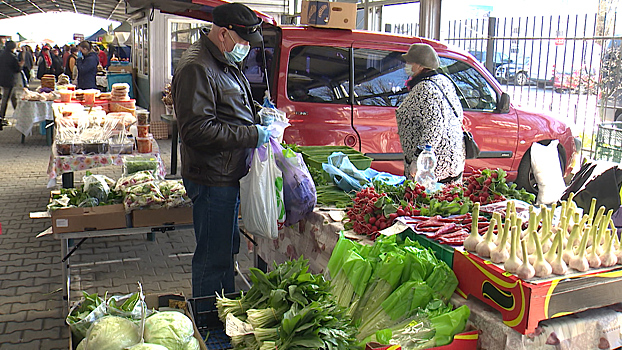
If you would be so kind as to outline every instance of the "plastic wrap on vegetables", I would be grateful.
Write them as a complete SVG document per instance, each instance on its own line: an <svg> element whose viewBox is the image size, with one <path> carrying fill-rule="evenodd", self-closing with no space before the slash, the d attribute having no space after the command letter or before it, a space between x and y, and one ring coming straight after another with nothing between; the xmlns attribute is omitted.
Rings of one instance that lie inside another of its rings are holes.
<svg viewBox="0 0 622 350"><path fill-rule="evenodd" d="M136 185L148 182L153 182L155 179L153 172L149 171L140 171L133 174L120 178L117 182L115 186L115 190L118 191L127 192L128 188Z"/></svg>
<svg viewBox="0 0 622 350"><path fill-rule="evenodd" d="M166 201L155 182L147 182L132 186L126 189L126 194L123 202L127 213L134 209L148 208L151 209L158 209L164 207Z"/></svg>
<svg viewBox="0 0 622 350"><path fill-rule="evenodd" d="M83 177L83 191L89 195L89 196L98 200L98 204L99 203L107 202L110 191L111 186L113 186L115 181L104 175L88 175Z"/></svg>
<svg viewBox="0 0 622 350"><path fill-rule="evenodd" d="M182 207L191 205L191 201L187 195L186 190L181 180L166 180L158 182L159 189L163 196L166 200L165 207L170 208Z"/></svg>

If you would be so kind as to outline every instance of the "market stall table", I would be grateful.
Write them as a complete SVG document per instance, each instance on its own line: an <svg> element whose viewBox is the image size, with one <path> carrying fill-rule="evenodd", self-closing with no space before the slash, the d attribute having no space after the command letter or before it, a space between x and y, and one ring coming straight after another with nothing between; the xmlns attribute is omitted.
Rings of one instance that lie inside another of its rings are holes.
<svg viewBox="0 0 622 350"><path fill-rule="evenodd" d="M131 156L143 156L155 159L158 164L158 175L163 178L166 174L166 170L160 155L158 144L155 140L152 140L152 153L112 154L108 153L104 154L70 155L59 155L57 154L55 145L52 145L52 152L50 158L47 172L49 180L48 184L48 188L54 187L58 175L62 175L63 188L69 188L73 187L73 171L84 170L105 166L116 165L122 165L124 157Z"/></svg>
<svg viewBox="0 0 622 350"><path fill-rule="evenodd" d="M178 225L165 225L149 227L143 227L103 230L77 232L55 233L54 234L51 227L40 233L37 237L49 235L60 241L61 265L63 284L63 298L67 303L63 305L69 308L70 304L71 280L69 258L80 246L87 238L106 237L123 236L141 234L153 234L157 232L163 232L193 228L192 224L180 224ZM51 216L46 212L38 212L36 213L31 213L30 217L34 219L48 218ZM80 240L70 249L69 240Z"/></svg>
<svg viewBox="0 0 622 350"><path fill-rule="evenodd" d="M52 101L37 101L19 100L18 104L14 111L13 116L16 120L15 128L22 134L21 142L24 143L26 136L32 135L32 129L35 123L46 122L46 141L48 145L52 145L53 135L53 128L54 114L52 106L54 102Z"/></svg>

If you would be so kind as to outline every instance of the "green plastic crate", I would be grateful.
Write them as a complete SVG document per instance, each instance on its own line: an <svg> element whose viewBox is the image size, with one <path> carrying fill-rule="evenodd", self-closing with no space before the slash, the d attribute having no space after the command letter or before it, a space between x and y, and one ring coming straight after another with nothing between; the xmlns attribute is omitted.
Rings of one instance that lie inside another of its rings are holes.
<svg viewBox="0 0 622 350"><path fill-rule="evenodd" d="M408 229L401 234L403 239L407 237L414 241L415 241L422 245L423 247L431 249L436 257L440 260L445 262L450 268L454 268L453 267L454 248L449 245L444 245L437 242L425 236L426 235L417 234L410 229Z"/></svg>
<svg viewBox="0 0 622 350"><path fill-rule="evenodd" d="M327 163L330 155L335 152L341 152L347 155L349 159L356 168L360 170L364 170L370 167L373 159L364 155L360 152L346 146L300 146L301 153L306 164L310 167L312 167L322 171L322 163Z"/></svg>

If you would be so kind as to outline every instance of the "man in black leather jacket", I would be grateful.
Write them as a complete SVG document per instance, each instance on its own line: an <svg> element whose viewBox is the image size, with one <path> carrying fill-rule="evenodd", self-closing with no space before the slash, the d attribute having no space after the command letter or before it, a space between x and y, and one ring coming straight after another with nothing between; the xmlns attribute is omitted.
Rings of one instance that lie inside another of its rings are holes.
<svg viewBox="0 0 622 350"><path fill-rule="evenodd" d="M260 121L254 106L249 83L239 67L250 49L250 42L261 42L262 38L259 28L261 21L251 9L239 3L229 3L214 8L212 30L202 29L201 36L183 55L175 71L172 83L174 106L181 138L182 177L188 194L192 200L195 235L197 244L192 262L192 293L194 297L207 296L235 290L233 256L238 253L240 241L238 225L239 191L239 180L247 174L251 150L268 142L270 134L265 127L258 125Z"/></svg>

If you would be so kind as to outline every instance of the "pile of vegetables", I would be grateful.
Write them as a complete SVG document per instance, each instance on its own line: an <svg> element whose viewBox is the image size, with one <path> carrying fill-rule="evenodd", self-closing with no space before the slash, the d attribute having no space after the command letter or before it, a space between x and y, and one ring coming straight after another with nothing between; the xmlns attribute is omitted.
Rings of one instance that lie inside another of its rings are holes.
<svg viewBox="0 0 622 350"><path fill-rule="evenodd" d="M231 342L235 349L277 349L281 350L296 349L353 349L355 330L350 324L350 319L346 314L345 309L338 306L330 292L330 284L320 275L315 275L308 272L308 261L301 258L278 265L275 264L273 270L266 274L257 269L251 268L251 279L253 284L250 290L235 300L220 296L216 297L219 317L224 323L231 322L244 323L245 334L232 335Z"/></svg>
<svg viewBox="0 0 622 350"><path fill-rule="evenodd" d="M513 273L522 279L545 278L553 274L560 275L577 272L585 272L591 268L610 267L622 263L622 250L612 218L613 210L609 210L605 215L605 207L596 208L596 199L592 200L589 213L580 217L572 192L567 201L561 201L560 220L554 225L553 214L557 209L555 204L550 209L542 205L539 210L531 206L529 210L529 219L526 227L517 216L509 201L504 220L499 213L494 213L486 234L482 237L477 229L477 220L473 220L473 224L470 235L464 242L465 249L504 267L507 272ZM479 212L479 206L475 205L472 217L476 218Z"/></svg>
<svg viewBox="0 0 622 350"><path fill-rule="evenodd" d="M76 207L90 207L104 205L118 204L122 202L123 198L123 194L113 189L115 181L104 175L94 175L88 171L83 178L83 184L78 188L71 188L67 189L63 188L58 191L52 191L51 200L47 207L49 211L65 208Z"/></svg>
<svg viewBox="0 0 622 350"><path fill-rule="evenodd" d="M463 331L469 315L469 307L463 306L455 310L448 301L458 284L457 278L445 262L437 260L432 252L407 238L405 242L398 243L396 236L383 236L374 242L374 246L365 246L347 239L342 235L333 251L328 267L332 280L333 293L339 306L347 308L346 314L352 318L352 324L358 328L357 340L364 344L369 341L379 341L385 344L398 344L407 340L411 343L409 349L421 349L450 343L454 334Z"/></svg>
<svg viewBox="0 0 622 350"><path fill-rule="evenodd" d="M87 171L86 175L83 179L83 185L78 188L63 189L52 193L52 199L48 206L48 211L74 207L89 207L101 205L118 204L123 203L128 213L134 209L150 209L182 207L191 205L191 201L188 197L184 186L181 180L159 180L152 171L140 171L115 181L103 175L94 175Z"/></svg>
<svg viewBox="0 0 622 350"><path fill-rule="evenodd" d="M122 296L100 297L96 294L89 294L83 291L83 299L72 308L66 320L75 338L79 341L77 350L106 350L111 349L156 350L176 349L183 350L200 350L199 341L194 336L194 328L192 320L182 313L177 311L165 311L147 310L142 291Z"/></svg>
<svg viewBox="0 0 622 350"><path fill-rule="evenodd" d="M508 184L505 179L507 174L504 170L500 169L493 170L488 169L474 171L476 172L464 180L464 196L474 202L478 202L482 205L499 202L509 199L516 199L531 203L535 202L535 196L524 189L517 189L517 184Z"/></svg>
<svg viewBox="0 0 622 350"><path fill-rule="evenodd" d="M379 231L391 225L397 216L417 216L432 217L438 215L445 217L456 215L463 215L471 211L474 203L486 204L499 202L508 199L519 199L532 204L536 197L523 189L517 190L515 184L507 184L506 179L506 172L500 169L495 170L485 169L476 173L465 179L464 185L453 184L445 186L442 190L429 194L421 184L408 180L398 186L387 185L381 182L375 181L354 195L352 204L348 207L345 228L354 230L357 234L366 235L373 240L378 237Z"/></svg>

